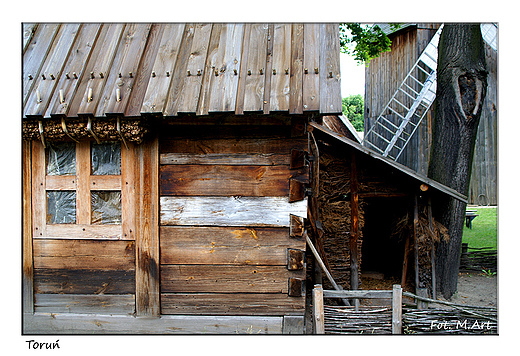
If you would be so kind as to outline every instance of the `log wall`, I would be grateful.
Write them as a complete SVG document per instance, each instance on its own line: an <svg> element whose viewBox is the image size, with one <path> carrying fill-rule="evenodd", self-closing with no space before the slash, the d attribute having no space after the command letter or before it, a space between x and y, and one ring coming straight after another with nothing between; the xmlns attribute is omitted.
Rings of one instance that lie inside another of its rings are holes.
<svg viewBox="0 0 520 356"><path fill-rule="evenodd" d="M409 27L390 36L392 42L391 51L384 53L379 57L371 61L365 72L365 131L369 130L417 59L432 38L440 24L418 24L417 27ZM489 73L488 78L488 88L478 130L468 198L470 204L497 204L497 57L497 53L485 43L486 59ZM429 111L398 161L423 175L427 175L430 152L430 146L432 134L432 123L434 112L433 104ZM398 121L394 116L391 120Z"/></svg>
<svg viewBox="0 0 520 356"><path fill-rule="evenodd" d="M290 187L293 181L308 182L307 167L291 168L291 150L306 150L307 136L291 137L291 125L268 127L236 126L213 126L209 129L198 127L173 126L164 129L160 142L160 245L161 313L184 315L303 315L305 304L303 289L305 278L304 256L305 240L300 236L290 237L290 214L306 217L308 200L302 197L289 204Z"/></svg>

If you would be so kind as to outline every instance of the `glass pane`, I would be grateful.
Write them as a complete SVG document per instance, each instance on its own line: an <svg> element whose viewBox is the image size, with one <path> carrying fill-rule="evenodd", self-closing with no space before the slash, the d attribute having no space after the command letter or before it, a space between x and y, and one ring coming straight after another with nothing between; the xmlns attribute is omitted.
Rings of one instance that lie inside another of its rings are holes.
<svg viewBox="0 0 520 356"><path fill-rule="evenodd" d="M74 143L62 143L49 145L46 150L47 162L47 175L76 175L76 156L75 149L76 147Z"/></svg>
<svg viewBox="0 0 520 356"><path fill-rule="evenodd" d="M92 175L121 175L121 142L105 142L100 144L92 143L91 155L92 167Z"/></svg>
<svg viewBox="0 0 520 356"><path fill-rule="evenodd" d="M118 191L91 191L92 213L92 217L91 224L121 224L121 193Z"/></svg>
<svg viewBox="0 0 520 356"><path fill-rule="evenodd" d="M76 191L47 191L47 224L76 224Z"/></svg>

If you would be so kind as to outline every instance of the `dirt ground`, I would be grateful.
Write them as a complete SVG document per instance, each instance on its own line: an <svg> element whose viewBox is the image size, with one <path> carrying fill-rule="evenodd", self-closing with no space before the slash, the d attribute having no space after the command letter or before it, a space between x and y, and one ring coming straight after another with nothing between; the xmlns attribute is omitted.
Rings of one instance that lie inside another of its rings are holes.
<svg viewBox="0 0 520 356"><path fill-rule="evenodd" d="M498 307L497 292L498 288L496 275L492 276L487 276L482 273L476 272L465 272L459 273L459 277L457 289L457 293L451 298L451 302L459 304L464 304L478 306Z"/></svg>

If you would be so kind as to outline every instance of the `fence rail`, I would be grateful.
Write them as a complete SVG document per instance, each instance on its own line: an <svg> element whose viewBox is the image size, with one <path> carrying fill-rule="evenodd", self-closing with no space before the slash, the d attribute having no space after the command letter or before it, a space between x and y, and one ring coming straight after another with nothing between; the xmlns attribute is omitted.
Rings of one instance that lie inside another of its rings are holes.
<svg viewBox="0 0 520 356"><path fill-rule="evenodd" d="M471 306L442 301L420 296L407 292L403 292L400 285L394 285L393 290L358 290L344 291L324 290L320 284L314 286L313 295L313 312L314 330L316 334L346 334L350 333L387 334L421 334L425 333L444 334L496 334L498 330L497 309L493 307ZM324 305L324 298L361 299L392 299L392 305L360 307L348 306L332 306ZM417 307L403 306L402 296L416 299ZM427 303L442 305L441 308L429 308Z"/></svg>

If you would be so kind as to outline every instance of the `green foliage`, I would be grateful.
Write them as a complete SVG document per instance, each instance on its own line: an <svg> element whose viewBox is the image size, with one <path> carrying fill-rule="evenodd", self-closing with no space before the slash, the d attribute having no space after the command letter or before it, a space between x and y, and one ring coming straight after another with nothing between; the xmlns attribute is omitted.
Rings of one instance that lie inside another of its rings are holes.
<svg viewBox="0 0 520 356"><path fill-rule="evenodd" d="M378 57L381 52L390 51L391 41L378 25L373 26L356 23L345 23L340 25L340 48L341 52L354 56L355 60L359 63L368 65L371 59ZM393 30L400 28L400 24L390 24Z"/></svg>
<svg viewBox="0 0 520 356"><path fill-rule="evenodd" d="M343 114L347 117L357 131L364 131L364 97L359 94L356 95L351 95L342 99L342 110Z"/></svg>
<svg viewBox="0 0 520 356"><path fill-rule="evenodd" d="M473 248L490 247L497 248L497 207L487 207L485 208L477 208L477 214L480 214L472 222L472 228L470 229L464 224L462 243L468 243L468 246Z"/></svg>

